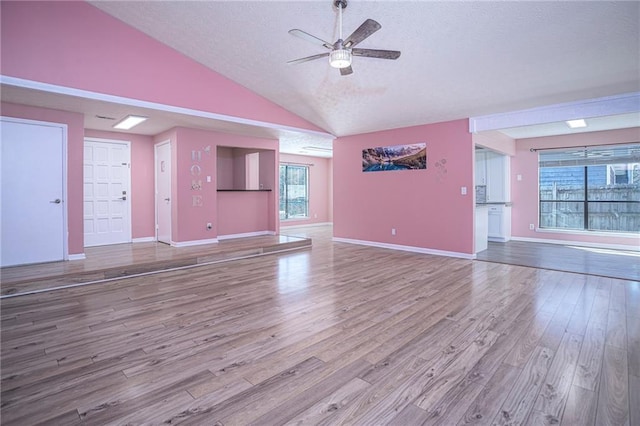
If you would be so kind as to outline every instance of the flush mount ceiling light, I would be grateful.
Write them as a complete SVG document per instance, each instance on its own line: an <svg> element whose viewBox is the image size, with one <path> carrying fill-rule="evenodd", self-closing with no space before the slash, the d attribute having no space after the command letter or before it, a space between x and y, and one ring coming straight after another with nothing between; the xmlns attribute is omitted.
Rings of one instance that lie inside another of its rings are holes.
<svg viewBox="0 0 640 426"><path fill-rule="evenodd" d="M148 117L132 115L129 115L117 123L112 127L123 130L128 130L145 121L149 118Z"/></svg>
<svg viewBox="0 0 640 426"><path fill-rule="evenodd" d="M569 127L573 129L578 128L582 128L587 127L587 125L584 119L577 119L575 120L570 120L566 121L566 123Z"/></svg>

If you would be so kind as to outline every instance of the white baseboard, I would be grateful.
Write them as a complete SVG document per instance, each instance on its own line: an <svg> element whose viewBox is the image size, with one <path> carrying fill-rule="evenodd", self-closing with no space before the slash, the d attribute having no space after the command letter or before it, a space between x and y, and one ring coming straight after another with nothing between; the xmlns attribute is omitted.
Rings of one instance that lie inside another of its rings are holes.
<svg viewBox="0 0 640 426"><path fill-rule="evenodd" d="M132 239L132 243L134 243L153 242L157 241L155 237L142 237L138 238L134 238Z"/></svg>
<svg viewBox="0 0 640 426"><path fill-rule="evenodd" d="M333 222L324 222L305 224L301 224L285 225L281 222L280 230L281 229L305 228L314 227L332 225L333 225Z"/></svg>
<svg viewBox="0 0 640 426"><path fill-rule="evenodd" d="M275 231L257 231L255 232L242 233L236 234L220 235L219 234L217 239L220 241L225 240L240 238L253 237L258 236L271 235L275 235Z"/></svg>
<svg viewBox="0 0 640 426"><path fill-rule="evenodd" d="M487 240L493 242L508 242L510 239L511 238L501 237L488 237Z"/></svg>
<svg viewBox="0 0 640 426"><path fill-rule="evenodd" d="M413 252L418 253L459 258L468 259L472 260L476 258L475 254L445 251L425 248L412 246L401 245L368 241L343 238L337 237L333 237L332 240L336 242L341 242L389 249Z"/></svg>
<svg viewBox="0 0 640 426"><path fill-rule="evenodd" d="M78 260L85 260L86 258L85 254L83 253L79 253L81 254L70 254L68 255L68 259L69 261Z"/></svg>
<svg viewBox="0 0 640 426"><path fill-rule="evenodd" d="M200 245L213 244L218 243L218 239L214 238L213 239L195 240L191 241L175 242L171 241L171 246L179 248L184 247L196 246Z"/></svg>
<svg viewBox="0 0 640 426"><path fill-rule="evenodd" d="M540 243L545 243L572 246L586 247L607 249L618 250L625 250L629 251L640 252L640 247L638 246L627 245L584 242L579 241L559 240L539 238L519 237L514 237L512 236L511 240L518 241Z"/></svg>

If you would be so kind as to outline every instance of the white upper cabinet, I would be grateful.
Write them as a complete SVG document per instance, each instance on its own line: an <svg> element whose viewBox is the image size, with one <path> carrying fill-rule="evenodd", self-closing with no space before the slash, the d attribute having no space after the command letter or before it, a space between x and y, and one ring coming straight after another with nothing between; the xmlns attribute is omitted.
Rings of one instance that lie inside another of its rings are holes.
<svg viewBox="0 0 640 426"><path fill-rule="evenodd" d="M475 185L486 185L486 153L481 151L476 151L475 177Z"/></svg>
<svg viewBox="0 0 640 426"><path fill-rule="evenodd" d="M476 151L476 166L475 175L476 185L486 185L486 202L510 202L510 184L509 180L510 172L510 157L508 156L489 151Z"/></svg>

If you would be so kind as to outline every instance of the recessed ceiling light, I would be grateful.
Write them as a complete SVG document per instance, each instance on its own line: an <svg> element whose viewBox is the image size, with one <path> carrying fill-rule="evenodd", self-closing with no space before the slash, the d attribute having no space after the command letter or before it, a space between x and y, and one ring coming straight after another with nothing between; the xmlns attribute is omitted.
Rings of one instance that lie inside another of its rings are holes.
<svg viewBox="0 0 640 426"><path fill-rule="evenodd" d="M148 119L148 117L132 115L129 115L122 120L114 125L113 127L117 129L128 130L141 123Z"/></svg>
<svg viewBox="0 0 640 426"><path fill-rule="evenodd" d="M570 120L566 121L566 123L569 127L573 129L576 128L582 128L587 127L587 125L584 119L577 119L575 120Z"/></svg>

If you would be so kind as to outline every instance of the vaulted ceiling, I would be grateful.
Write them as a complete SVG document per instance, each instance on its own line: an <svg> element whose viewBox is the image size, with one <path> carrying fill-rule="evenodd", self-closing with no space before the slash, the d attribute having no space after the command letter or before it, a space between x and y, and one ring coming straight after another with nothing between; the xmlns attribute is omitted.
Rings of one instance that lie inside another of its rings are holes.
<svg viewBox="0 0 640 426"><path fill-rule="evenodd" d="M288 31L296 28L333 43L338 37L337 11L331 0L303 1L91 1L94 6L337 136L341 136L511 111L640 91L640 2L573 1L569 2L503 1L484 2L428 1L375 1L349 0L343 19L344 35L348 35L369 17L383 26L357 47L400 50L403 54L396 60L353 57L353 75L343 76L329 65L327 57L290 66L286 61L325 52L326 48L289 35ZM65 105L69 109L85 113L87 128L111 127L95 120L96 111L120 111L121 106L20 90L3 90L2 99L9 101L27 100L34 105ZM256 136L280 137L283 152L301 152L305 145L331 146L331 138L310 139L296 134L263 134L257 131ZM199 121L192 117L162 114L165 125L194 125L235 132L244 132L221 123ZM512 129L513 134L528 137L556 131L546 126L532 127L523 133ZM640 125L640 115L626 116L625 126ZM598 129L614 128L622 122L602 123ZM144 132L151 135L157 129L149 126Z"/></svg>
<svg viewBox="0 0 640 426"><path fill-rule="evenodd" d="M325 52L325 48L287 34L295 27L331 43L338 38L337 12L331 0L314 1L92 2L95 6L293 112L337 136L436 122L637 91L640 87L640 2L502 2L370 1L350 0L343 14L344 35L351 34L367 17L378 21L383 27L357 47L399 50L403 53L397 61L354 57L352 75L344 76L329 66L327 58L294 65L286 64L290 60Z"/></svg>

